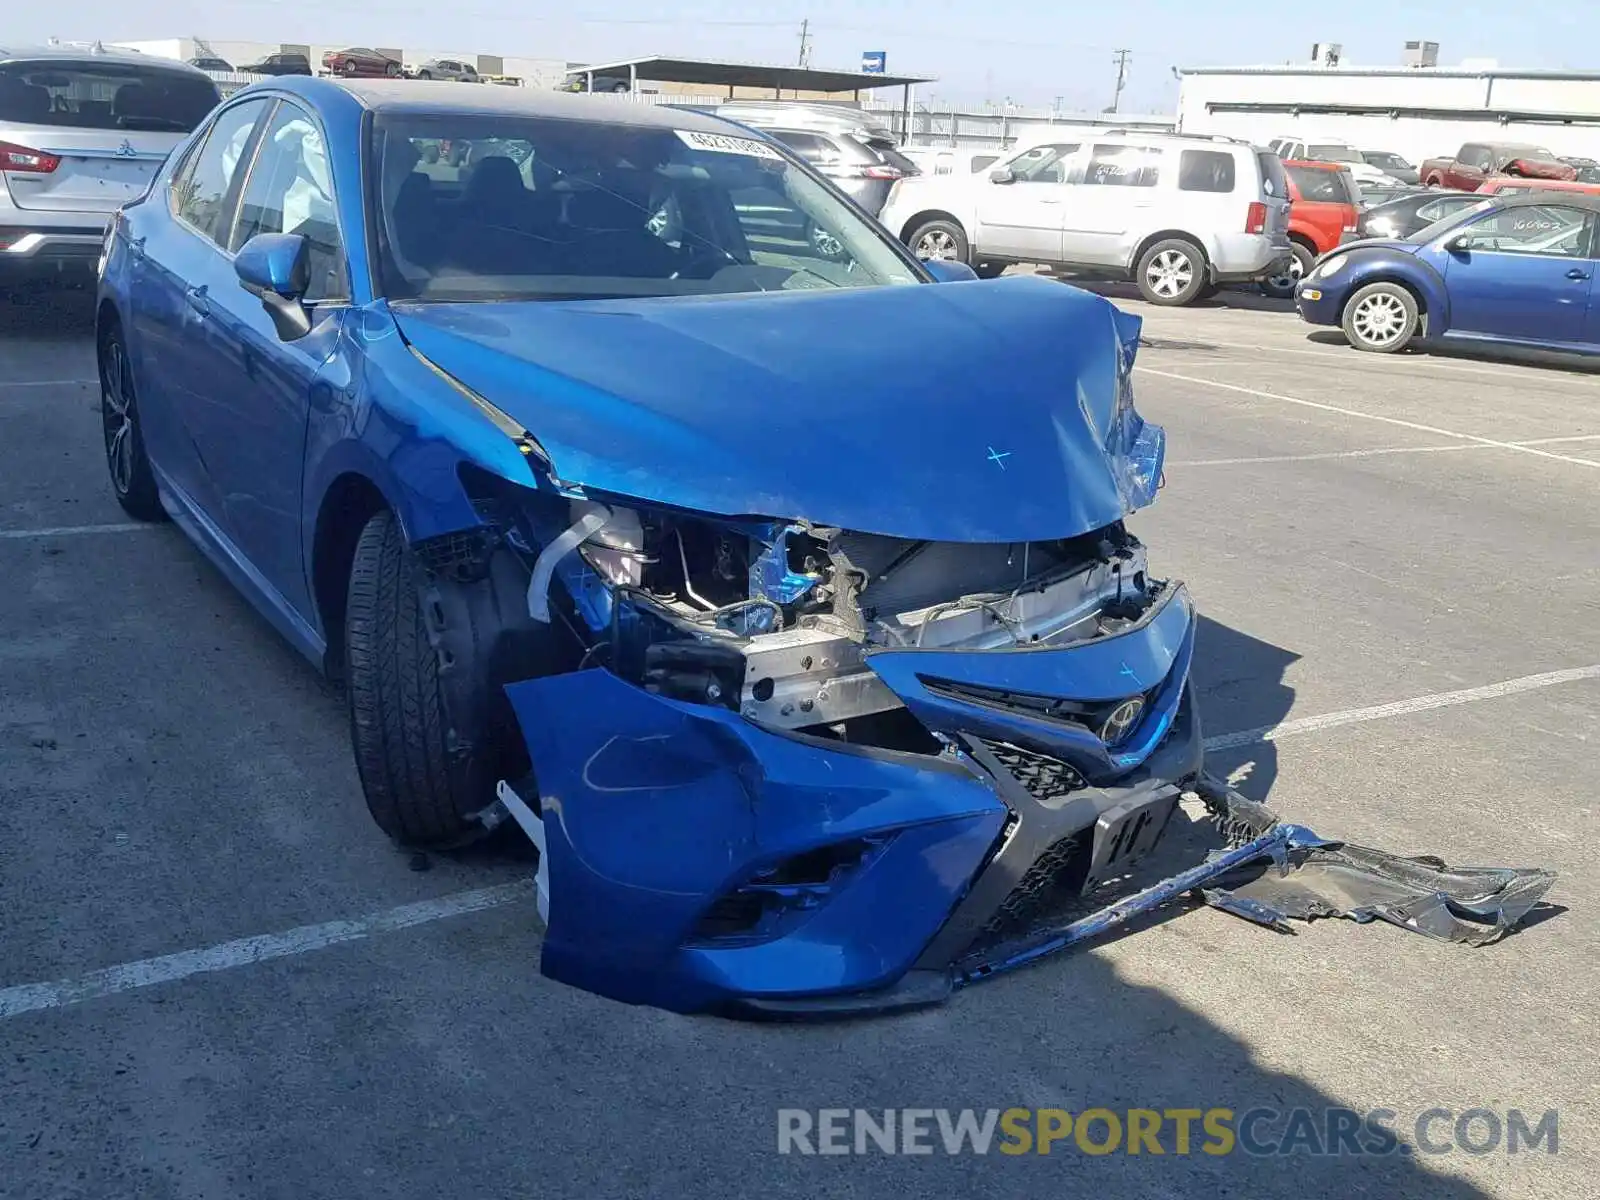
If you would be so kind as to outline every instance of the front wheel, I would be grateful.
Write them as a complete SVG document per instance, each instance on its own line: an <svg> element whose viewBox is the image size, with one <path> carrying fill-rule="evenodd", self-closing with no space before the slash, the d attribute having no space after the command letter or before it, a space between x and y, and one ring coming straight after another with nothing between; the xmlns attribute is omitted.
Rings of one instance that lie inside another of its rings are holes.
<svg viewBox="0 0 1600 1200"><path fill-rule="evenodd" d="M942 217L925 222L912 231L905 243L918 259L924 261L950 261L965 262L969 260L970 246L965 232L957 222Z"/></svg>
<svg viewBox="0 0 1600 1200"><path fill-rule="evenodd" d="M401 70L399 63L389 62L385 68L385 76L393 78L400 76Z"/></svg>
<svg viewBox="0 0 1600 1200"><path fill-rule="evenodd" d="M1135 283L1144 298L1151 303L1164 306L1182 306L1197 300L1207 280L1205 257L1199 246L1185 239L1175 238L1160 241L1149 248L1137 263Z"/></svg>
<svg viewBox="0 0 1600 1200"><path fill-rule="evenodd" d="M466 670L471 664L447 661L429 633L444 620L438 607L425 602L424 577L405 543L399 524L388 511L381 511L369 520L357 543L348 583L345 625L345 673L354 758L369 810L380 829L405 846L446 847L469 841L480 829L472 816L492 804L497 753L486 727L486 722L472 717L451 720L440 670Z"/></svg>
<svg viewBox="0 0 1600 1200"><path fill-rule="evenodd" d="M342 69L344 74L348 76L353 76L357 74L358 66L354 60L345 60Z"/></svg>
<svg viewBox="0 0 1600 1200"><path fill-rule="evenodd" d="M433 76L431 72L427 70L422 70L417 73L417 79L422 80L432 80Z"/></svg>
<svg viewBox="0 0 1600 1200"><path fill-rule="evenodd" d="M1281 299L1293 299L1298 282L1309 272L1315 260L1313 253L1306 247L1297 242L1292 245L1292 256L1288 265L1280 274L1268 277L1260 285L1261 291L1270 297Z"/></svg>
<svg viewBox="0 0 1600 1200"><path fill-rule="evenodd" d="M1415 338L1420 322L1420 310L1415 297L1401 285L1387 282L1379 282L1362 287L1349 298L1342 313L1341 326L1351 345L1359 350L1378 353L1395 353L1405 348Z"/></svg>

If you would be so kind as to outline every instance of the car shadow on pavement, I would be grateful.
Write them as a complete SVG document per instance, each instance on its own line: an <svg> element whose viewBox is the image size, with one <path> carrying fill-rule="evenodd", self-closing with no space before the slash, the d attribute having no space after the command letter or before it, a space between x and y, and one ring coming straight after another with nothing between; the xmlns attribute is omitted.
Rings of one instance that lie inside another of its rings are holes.
<svg viewBox="0 0 1600 1200"><path fill-rule="evenodd" d="M94 328L95 292L92 286L24 286L0 289L0 336L25 338L30 340L79 341L92 334Z"/></svg>
<svg viewBox="0 0 1600 1200"><path fill-rule="evenodd" d="M1302 656L1202 615L1198 619L1192 672L1204 734L1210 739L1274 727L1288 718L1296 692L1284 679L1288 668ZM1275 742L1258 738L1237 746L1224 744L1206 752L1206 768L1212 775L1227 780L1253 800L1266 801L1277 776L1278 762Z"/></svg>
<svg viewBox="0 0 1600 1200"><path fill-rule="evenodd" d="M1394 357L1409 358L1428 358L1505 365L1534 367L1576 375L1600 376L1600 357L1512 346L1479 347L1450 341L1417 341ZM1314 329L1306 335L1308 342L1342 349L1349 349L1349 344L1341 329Z"/></svg>
<svg viewBox="0 0 1600 1200"><path fill-rule="evenodd" d="M1200 309L1222 308L1258 312L1293 313L1295 309L1292 299L1279 299L1267 296L1254 286L1230 285L1221 288L1210 296L1196 301L1188 307ZM1076 278L1056 273L1052 277L1102 296L1115 302L1143 302L1143 298L1134 283Z"/></svg>

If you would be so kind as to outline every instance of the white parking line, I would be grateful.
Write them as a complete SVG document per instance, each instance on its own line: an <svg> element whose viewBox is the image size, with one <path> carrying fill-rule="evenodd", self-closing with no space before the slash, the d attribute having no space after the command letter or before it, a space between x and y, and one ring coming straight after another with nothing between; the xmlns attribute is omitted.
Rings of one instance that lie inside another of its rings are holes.
<svg viewBox="0 0 1600 1200"><path fill-rule="evenodd" d="M61 380L20 380L0 381L0 391L15 389L72 386L99 386L99 379L63 379Z"/></svg>
<svg viewBox="0 0 1600 1200"><path fill-rule="evenodd" d="M33 1011L69 1006L100 997L301 954L515 902L532 896L531 883L521 881L410 904L360 918L298 927L280 933L261 935L110 967L68 979L0 988L0 1020Z"/></svg>
<svg viewBox="0 0 1600 1200"><path fill-rule="evenodd" d="M1190 383L1264 399L1382 423L1460 440L1596 469L1600 469L1600 461L1572 457L1538 449L1531 446L1472 435L1425 424L1232 384L1216 380L1164 371L1146 367L1135 367L1136 372L1163 378Z"/></svg>
<svg viewBox="0 0 1600 1200"><path fill-rule="evenodd" d="M28 529L0 530L0 540L23 540L49 537L112 534L155 529L161 527L154 523L125 523L99 524Z"/></svg>
<svg viewBox="0 0 1600 1200"><path fill-rule="evenodd" d="M293 956L532 898L532 881L520 881L405 905L361 918L298 927L284 932L249 937L201 949L183 951L94 971L66 979L0 988L0 1020L39 1010L63 1008L110 995ZM1600 663L1385 704L1307 717L1206 739L1206 750L1218 750L1512 695L1580 680L1600 679Z"/></svg>
<svg viewBox="0 0 1600 1200"><path fill-rule="evenodd" d="M1221 341L1195 336L1196 341L1204 340L1205 347L1338 360L1351 367L1366 367L1376 370L1402 365L1413 360L1391 356L1359 354L1346 347L1318 350ZM1526 367L1541 367L1539 363L1510 363L1469 366L1432 358L1428 364L1427 370L1500 378L1516 377L1526 378ZM1592 383L1600 380L1599 376L1556 367L1575 383ZM1160 333L1156 331L1157 344L1152 344L1150 349L1160 351L1167 348L1159 345ZM1204 360L1196 360L1194 365L1212 365ZM1230 362L1234 360L1214 360L1218 362Z"/></svg>
<svg viewBox="0 0 1600 1200"><path fill-rule="evenodd" d="M1312 716L1205 739L1206 750L1234 748L1262 741L1276 741L1286 737L1507 696L1581 680L1600 679L1600 663L1588 666L1548 672L1476 687L1424 696L1378 705Z"/></svg>
<svg viewBox="0 0 1600 1200"><path fill-rule="evenodd" d="M1448 445L1409 447L1383 447L1334 452L1192 460L1169 460L1166 465L1170 467L1200 467L1304 462L1391 455L1472 451L1496 449L1500 447L1471 443L1456 443ZM1585 434L1523 440L1509 444L1518 448L1562 443L1600 441L1600 434Z"/></svg>

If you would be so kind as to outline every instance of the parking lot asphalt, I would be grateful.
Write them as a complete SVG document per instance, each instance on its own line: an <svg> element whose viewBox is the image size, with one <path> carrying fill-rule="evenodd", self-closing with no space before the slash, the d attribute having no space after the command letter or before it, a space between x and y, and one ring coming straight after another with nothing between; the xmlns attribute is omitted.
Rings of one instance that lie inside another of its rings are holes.
<svg viewBox="0 0 1600 1200"><path fill-rule="evenodd" d="M1141 409L1170 435L1165 492L1135 523L1157 569L1188 581L1205 616L1195 667L1214 769L1318 833L1462 864L1549 866L1560 874L1541 919L1495 947L1467 951L1378 926L1322 921L1286 938L1215 911L1178 909L1147 928L973 989L936 1011L839 1025L755 1026L626 1007L543 980L525 856L433 856L428 871L387 845L365 815L348 750L342 704L170 526L129 528L103 480L89 306L81 295L0 307L0 1198L149 1197L875 1196L889 1194L1187 1196L1572 1197L1591 1194L1600 1171L1594 1062L1600 934L1594 782L1600 771L1600 368L1541 358L1508 363L1457 355L1360 356L1278 306L1237 293L1185 311L1155 310L1107 291L1147 320L1136 383ZM1394 1109L1399 1133L1424 1109L1559 1112L1559 1150L1376 1156L1086 1155L1063 1141L1050 1155L808 1156L776 1152L781 1108L1322 1108Z"/></svg>

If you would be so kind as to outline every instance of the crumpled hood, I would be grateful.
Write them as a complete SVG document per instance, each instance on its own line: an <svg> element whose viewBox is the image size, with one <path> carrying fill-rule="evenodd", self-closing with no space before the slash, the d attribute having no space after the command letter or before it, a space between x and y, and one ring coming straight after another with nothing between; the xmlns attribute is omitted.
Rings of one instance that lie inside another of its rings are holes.
<svg viewBox="0 0 1600 1200"><path fill-rule="evenodd" d="M1521 157L1514 157L1503 162L1499 168L1501 173L1525 178L1570 181L1576 178L1577 172L1571 165L1552 159Z"/></svg>
<svg viewBox="0 0 1600 1200"><path fill-rule="evenodd" d="M612 301L394 305L394 318L414 348L524 426L550 454L556 476L589 489L708 513L786 518L910 538L952 541L1027 541L1072 536L1109 524L1150 499L1160 470L1162 436L1117 401L1141 322L1099 297L1052 281L1027 277L995 281L772 294Z"/></svg>

